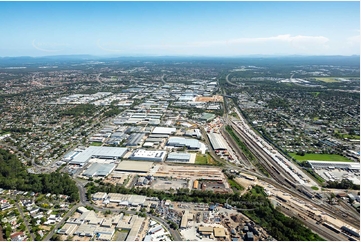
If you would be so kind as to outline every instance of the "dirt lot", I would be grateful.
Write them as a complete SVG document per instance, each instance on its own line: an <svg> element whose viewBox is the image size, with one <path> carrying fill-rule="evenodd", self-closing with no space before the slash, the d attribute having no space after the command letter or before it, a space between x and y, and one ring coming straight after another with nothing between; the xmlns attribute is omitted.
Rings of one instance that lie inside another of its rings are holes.
<svg viewBox="0 0 361 242"><path fill-rule="evenodd" d="M168 180L160 178L158 178L152 182L151 188L157 190L168 190L171 188L175 189L182 188L187 188L189 187L189 183L185 180L177 180L171 179L173 180Z"/></svg>
<svg viewBox="0 0 361 242"><path fill-rule="evenodd" d="M197 96L196 101L205 102L223 102L223 97L221 96L216 95L212 97L198 97Z"/></svg>

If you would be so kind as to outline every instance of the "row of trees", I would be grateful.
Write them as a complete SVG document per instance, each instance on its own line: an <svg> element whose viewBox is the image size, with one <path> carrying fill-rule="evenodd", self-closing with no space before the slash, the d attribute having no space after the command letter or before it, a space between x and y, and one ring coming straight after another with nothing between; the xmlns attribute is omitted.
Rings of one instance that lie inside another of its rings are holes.
<svg viewBox="0 0 361 242"><path fill-rule="evenodd" d="M29 191L43 193L61 194L68 195L70 202L79 200L79 196L78 189L75 183L68 174L61 173L55 172L48 174L32 174L27 172L26 168L18 159L15 155L4 149L0 149L0 187L6 189L13 189L25 191Z"/></svg>
<svg viewBox="0 0 361 242"><path fill-rule="evenodd" d="M329 188L343 189L347 189L360 190L360 185L355 184L350 180L346 179L342 179L341 182L335 181L328 181L326 187Z"/></svg>

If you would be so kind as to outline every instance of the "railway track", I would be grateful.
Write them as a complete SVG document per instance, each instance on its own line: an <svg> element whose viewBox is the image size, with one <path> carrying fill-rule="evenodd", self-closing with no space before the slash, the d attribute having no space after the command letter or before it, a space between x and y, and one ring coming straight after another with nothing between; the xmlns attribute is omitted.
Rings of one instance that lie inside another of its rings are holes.
<svg viewBox="0 0 361 242"><path fill-rule="evenodd" d="M304 224L314 232L316 233L325 239L329 241L345 241L349 239L345 236L341 234L337 234L334 232L324 227L320 224L319 225L315 224L315 220L314 220L310 218L305 215L303 219L299 218ZM288 216L293 217L299 217L297 212L295 213L294 211L281 207L281 211Z"/></svg>
<svg viewBox="0 0 361 242"><path fill-rule="evenodd" d="M237 150L237 154L241 157L242 161L242 162L244 165L250 167L248 168L253 168L253 165L244 154L242 151L235 142L226 131L223 130L223 128L222 126L221 132L223 136L224 137L225 137L227 142L236 150Z"/></svg>
<svg viewBox="0 0 361 242"><path fill-rule="evenodd" d="M344 210L345 208L344 212L346 216L355 218L359 218L360 216L360 215L354 208L350 207L350 205L346 203L342 200L341 201L339 204Z"/></svg>
<svg viewBox="0 0 361 242"><path fill-rule="evenodd" d="M300 194L295 188L285 181L285 177L291 181L289 175L282 174L280 171L279 174L276 170L272 169L272 165L268 163L273 162L263 156L268 156L268 154L260 155L265 151L257 152L254 151L261 151L255 144L249 144L252 142L248 142L247 136L243 135L238 132L239 128L233 124L232 126L234 130L238 133L246 144L250 149L255 156L259 159L260 163L267 171L273 179L269 178L261 177L259 178L269 183L276 187L284 190L286 189L288 193L292 194L295 197L306 201L321 210L326 212L332 216L343 221L346 217L342 216L346 213L334 207L330 208L324 204L319 204L310 198L303 194ZM353 216L347 216L347 223L349 223L356 228L359 228L360 224L360 219Z"/></svg>
<svg viewBox="0 0 361 242"><path fill-rule="evenodd" d="M271 159L267 153L266 153L260 148L258 146L254 141L248 138L246 134L236 125L232 123L231 126L240 136L245 144L249 147L252 154L256 156L257 159L258 157L258 162L268 171L266 172L273 174L273 178L281 183L286 186L288 186L291 184L286 183L284 179L286 178L290 181L295 182L293 178L287 173L283 172L283 169ZM275 169L272 168L273 165Z"/></svg>
<svg viewBox="0 0 361 242"><path fill-rule="evenodd" d="M347 220L342 216L343 212L335 207L329 207L328 205L324 204L319 204L314 201L316 200L313 200L307 197L300 194L296 191L294 191L294 189L285 188L285 187L269 179L268 180L262 179L263 180L264 180L275 187L283 190L287 190L287 192L291 195L296 198L302 199L306 202L310 203L313 206L322 211L326 212L333 217L342 221L346 221L351 225L356 228L359 228L360 224L360 220L352 217L347 217Z"/></svg>

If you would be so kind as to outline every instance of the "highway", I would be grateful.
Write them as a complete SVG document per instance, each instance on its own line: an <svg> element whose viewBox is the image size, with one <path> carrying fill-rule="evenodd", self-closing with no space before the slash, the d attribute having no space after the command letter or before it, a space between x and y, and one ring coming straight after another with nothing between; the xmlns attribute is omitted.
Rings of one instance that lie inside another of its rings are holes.
<svg viewBox="0 0 361 242"><path fill-rule="evenodd" d="M228 78L230 77L228 76L232 73L229 73L226 77L226 82L231 85L239 87L241 85L238 85L234 83L230 82Z"/></svg>
<svg viewBox="0 0 361 242"><path fill-rule="evenodd" d="M165 75L164 73L161 78L161 81L165 84L167 84L167 81L166 83L164 79Z"/></svg>

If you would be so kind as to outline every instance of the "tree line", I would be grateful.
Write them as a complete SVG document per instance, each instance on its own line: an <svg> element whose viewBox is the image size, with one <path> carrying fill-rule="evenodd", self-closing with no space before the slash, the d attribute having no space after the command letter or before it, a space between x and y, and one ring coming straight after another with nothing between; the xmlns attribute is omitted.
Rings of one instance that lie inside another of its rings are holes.
<svg viewBox="0 0 361 242"><path fill-rule="evenodd" d="M178 189L172 192L163 190L159 191L148 188L127 188L123 186L116 185L100 182L97 184L91 182L87 184L87 194L89 199L91 198L91 194L98 192L130 194L144 195L150 197L157 197L161 200L169 199L173 201L204 203L228 203L241 209L254 209L250 211L241 211L244 213L250 218L264 228L271 235L278 240L285 241L319 241L323 239L302 224L301 221L294 217L291 218L286 216L277 209L274 208L268 199L262 187L258 186L255 186L242 196L237 192L232 194L226 193L227 194L215 193L212 191L193 190L191 191L186 188Z"/></svg>
<svg viewBox="0 0 361 242"><path fill-rule="evenodd" d="M56 172L53 172L49 174L36 174L28 173L24 164L21 163L15 155L4 149L0 149L0 187L4 189L10 189L26 191L31 191L37 193L45 193L60 194L69 195L69 202L78 201L79 199L79 194L78 189L75 183L68 174Z"/></svg>

